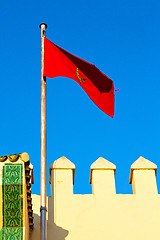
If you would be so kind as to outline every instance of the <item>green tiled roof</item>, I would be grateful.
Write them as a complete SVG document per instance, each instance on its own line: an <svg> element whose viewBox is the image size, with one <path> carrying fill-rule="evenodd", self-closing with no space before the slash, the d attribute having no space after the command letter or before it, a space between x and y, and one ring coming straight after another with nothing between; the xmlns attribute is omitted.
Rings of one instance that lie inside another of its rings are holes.
<svg viewBox="0 0 160 240"><path fill-rule="evenodd" d="M3 161L9 160L11 162L15 162L20 159L21 160L24 162L28 162L29 160L29 155L28 154L24 152L25 153L22 153L10 155L1 156L0 158L0 162L5 162Z"/></svg>

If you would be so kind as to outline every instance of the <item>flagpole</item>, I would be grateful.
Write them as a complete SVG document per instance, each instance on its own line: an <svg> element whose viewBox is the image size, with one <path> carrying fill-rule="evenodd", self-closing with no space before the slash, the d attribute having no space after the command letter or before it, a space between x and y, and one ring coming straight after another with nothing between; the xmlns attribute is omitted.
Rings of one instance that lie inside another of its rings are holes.
<svg viewBox="0 0 160 240"><path fill-rule="evenodd" d="M40 210L41 214L41 240L47 240L47 233L46 214L47 210L46 203L46 77L43 77L44 65L44 43L45 31L47 27L48 26L44 23L42 23L40 24L41 32L41 206Z"/></svg>

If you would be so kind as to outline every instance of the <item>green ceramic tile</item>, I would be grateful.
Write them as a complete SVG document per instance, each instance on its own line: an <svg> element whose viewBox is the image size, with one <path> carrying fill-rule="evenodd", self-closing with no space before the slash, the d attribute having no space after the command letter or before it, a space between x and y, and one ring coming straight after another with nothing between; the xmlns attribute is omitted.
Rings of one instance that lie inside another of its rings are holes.
<svg viewBox="0 0 160 240"><path fill-rule="evenodd" d="M23 200L22 196L23 192L23 186L21 185L4 185L2 186L3 200L3 226L6 227L22 227L23 225Z"/></svg>
<svg viewBox="0 0 160 240"><path fill-rule="evenodd" d="M16 228L12 227L14 228L2 228L2 230L0 232L0 240L23 240L23 228Z"/></svg>
<svg viewBox="0 0 160 240"><path fill-rule="evenodd" d="M0 240L22 240L23 238L23 165L21 164L14 164L6 163L3 167L2 187L2 191L3 205L2 203L3 211L3 227L1 231L0 232Z"/></svg>
<svg viewBox="0 0 160 240"><path fill-rule="evenodd" d="M23 184L23 165L21 164L14 164L6 163L3 167L3 175L2 184L8 185L15 184Z"/></svg>

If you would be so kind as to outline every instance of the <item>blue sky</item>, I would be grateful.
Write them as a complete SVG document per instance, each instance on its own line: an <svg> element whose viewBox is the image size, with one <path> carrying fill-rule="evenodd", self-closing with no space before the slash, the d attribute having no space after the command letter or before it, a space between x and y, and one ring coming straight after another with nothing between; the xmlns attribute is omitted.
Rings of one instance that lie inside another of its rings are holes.
<svg viewBox="0 0 160 240"><path fill-rule="evenodd" d="M112 119L101 111L89 98L76 82L70 79L64 78L47 79L47 174L49 174L49 164L63 155L75 163L76 169L74 193L91 193L91 187L89 183L90 166L100 155L117 165L116 178L117 193L133 193L129 181L130 165L141 155L158 165L157 181L160 185L159 175L160 139L160 115L159 111L160 105L159 93L160 89L160 24L160 2L156 0L123 0L108 1L104 0L94 1L83 0L79 1L68 1L34 0L18 1L2 1L0 11L1 32L0 47L0 91L1 113L0 124L1 128L0 147L0 155L12 154L22 152L27 152L34 167L35 184L33 186L33 193L40 194L40 88L41 80L40 32L39 24L43 22L48 24L46 35L50 40L73 54L95 65L104 73L114 81L115 89L121 89L115 95L115 117ZM50 195L49 177L47 175L48 195Z"/></svg>

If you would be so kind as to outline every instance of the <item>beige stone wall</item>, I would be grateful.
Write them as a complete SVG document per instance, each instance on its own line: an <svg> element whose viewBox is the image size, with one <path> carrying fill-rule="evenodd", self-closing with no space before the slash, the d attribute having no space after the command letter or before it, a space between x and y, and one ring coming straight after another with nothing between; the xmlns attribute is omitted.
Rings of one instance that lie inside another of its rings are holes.
<svg viewBox="0 0 160 240"><path fill-rule="evenodd" d="M75 168L74 164L67 159L63 157L51 164L50 169L50 180L52 192L52 196L48 198L48 214L47 218L48 232L48 240L96 240L100 239L111 240L143 240L159 239L160 235L160 197L157 192L156 175L157 166L151 162L141 157L131 166L130 179L130 183L132 184L133 194L116 194L115 185L115 174L116 166L103 158L99 158L96 162L91 165L90 179L93 194L87 194L83 195L77 194L73 194L73 190L74 174ZM40 215L39 211L40 207L40 197L36 195L32 195L34 216L34 229L31 238L33 240L40 239Z"/></svg>

